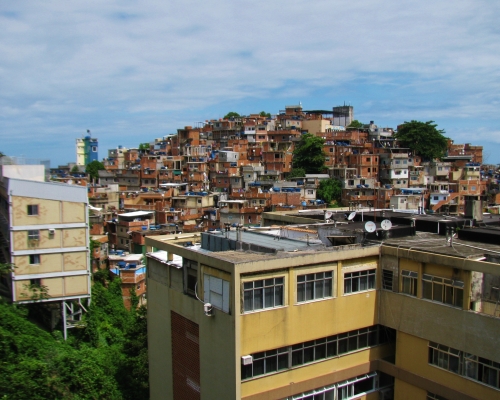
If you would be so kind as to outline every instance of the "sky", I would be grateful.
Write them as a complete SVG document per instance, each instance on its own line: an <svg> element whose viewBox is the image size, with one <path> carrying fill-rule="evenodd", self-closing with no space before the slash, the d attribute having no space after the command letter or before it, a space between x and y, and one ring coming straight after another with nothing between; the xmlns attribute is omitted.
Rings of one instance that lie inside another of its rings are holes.
<svg viewBox="0 0 500 400"><path fill-rule="evenodd" d="M11 156L51 160L52 167L76 161L75 139L86 135L87 128L99 142L99 158L107 157L107 150L118 146L131 147L174 133L180 128L213 118L222 118L229 110L245 115L262 111L277 113L287 105L302 104L304 110L326 109L345 104L354 106L355 119L365 123L373 121L380 127L393 127L410 120L433 121L455 142L484 146L485 163L500 164L500 2L492 0L376 1L305 0L267 1L118 0L56 1L0 1L0 151Z"/></svg>

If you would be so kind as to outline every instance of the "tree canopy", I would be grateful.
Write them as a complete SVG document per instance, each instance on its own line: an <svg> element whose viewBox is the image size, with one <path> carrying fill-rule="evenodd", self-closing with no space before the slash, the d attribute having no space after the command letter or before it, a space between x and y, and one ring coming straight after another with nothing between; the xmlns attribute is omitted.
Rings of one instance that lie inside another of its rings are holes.
<svg viewBox="0 0 500 400"><path fill-rule="evenodd" d="M267 112L267 114L265 111L261 111L259 115L263 117L265 117L270 118L271 116L271 114Z"/></svg>
<svg viewBox="0 0 500 400"><path fill-rule="evenodd" d="M288 175L288 179L292 178L301 177L305 177L306 171L302 168L293 168Z"/></svg>
<svg viewBox="0 0 500 400"><path fill-rule="evenodd" d="M95 160L88 164L87 164L85 172L89 175L91 179L96 179L96 181L99 177L99 175L98 171L101 170L105 170L104 164L103 163L96 160Z"/></svg>
<svg viewBox="0 0 500 400"><path fill-rule="evenodd" d="M357 120L353 120L347 127L354 128L361 128L365 125L363 123Z"/></svg>
<svg viewBox="0 0 500 400"><path fill-rule="evenodd" d="M147 347L147 316L145 308L128 311L123 304L120 279L116 278L112 282L106 281L106 285L95 283L92 290L92 301L80 327L70 330L68 340L64 341L59 330L50 333L42 329L28 319L28 306L19 306L8 304L0 299L0 381L0 388L5 399L100 399L149 399L149 388ZM6 265L5 270L12 268Z"/></svg>
<svg viewBox="0 0 500 400"><path fill-rule="evenodd" d="M342 186L340 181L335 179L330 178L330 179L321 180L318 187L317 192L317 198L318 198L324 201L328 204L335 200L336 203L340 203Z"/></svg>
<svg viewBox="0 0 500 400"><path fill-rule="evenodd" d="M445 130L437 130L437 125L432 121L423 122L412 120L399 126L395 136L404 147L407 147L425 159L430 160L437 158L441 158L445 153L448 143L448 138L444 136Z"/></svg>
<svg viewBox="0 0 500 400"><path fill-rule="evenodd" d="M293 169L302 168L307 173L311 174L320 173L323 171L325 162L325 154L323 150L324 141L321 137L317 137L309 133L302 135L301 140L296 145L293 154Z"/></svg>
<svg viewBox="0 0 500 400"><path fill-rule="evenodd" d="M239 116L241 115L236 112L233 111L229 112L224 116L224 119L237 118L241 117Z"/></svg>

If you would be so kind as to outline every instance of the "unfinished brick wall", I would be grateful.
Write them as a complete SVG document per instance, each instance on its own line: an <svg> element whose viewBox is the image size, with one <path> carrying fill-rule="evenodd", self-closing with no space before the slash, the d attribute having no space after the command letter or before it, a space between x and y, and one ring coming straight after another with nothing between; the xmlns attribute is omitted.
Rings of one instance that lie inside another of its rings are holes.
<svg viewBox="0 0 500 400"><path fill-rule="evenodd" d="M174 400L200 400L200 361L199 338L199 325L176 313L171 310L172 355L173 379L173 394Z"/></svg>

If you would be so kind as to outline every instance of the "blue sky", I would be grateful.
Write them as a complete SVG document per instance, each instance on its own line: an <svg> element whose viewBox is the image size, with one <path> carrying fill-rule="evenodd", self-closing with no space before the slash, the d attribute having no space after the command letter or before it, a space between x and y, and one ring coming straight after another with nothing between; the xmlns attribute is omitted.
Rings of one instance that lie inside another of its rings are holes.
<svg viewBox="0 0 500 400"><path fill-rule="evenodd" d="M8 155L51 160L52 166L75 161L75 139L84 136L88 128L99 141L99 156L105 157L108 149L118 146L133 147L174 132L180 127L224 115L230 110L245 114L263 111L276 113L286 105L302 102L304 109L326 109L346 103L354 106L355 118L363 122L373 120L380 126L394 127L407 120L435 121L455 142L483 145L487 163L500 163L500 2L490 0L422 1L364 1L347 2L338 0L238 1L220 0L216 2L135 0L74 2L18 0L0 4L0 151Z"/></svg>

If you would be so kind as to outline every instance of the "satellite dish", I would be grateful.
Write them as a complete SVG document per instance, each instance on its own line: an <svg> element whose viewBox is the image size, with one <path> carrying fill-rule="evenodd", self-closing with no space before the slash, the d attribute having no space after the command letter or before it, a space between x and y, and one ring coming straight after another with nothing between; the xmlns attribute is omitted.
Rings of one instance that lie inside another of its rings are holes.
<svg viewBox="0 0 500 400"><path fill-rule="evenodd" d="M386 230L386 231L391 229L392 225L392 222L390 220L386 219L382 221L381 224L382 229Z"/></svg>
<svg viewBox="0 0 500 400"><path fill-rule="evenodd" d="M325 213L325 219L329 219L331 218L333 213L330 211L329 211Z"/></svg>
<svg viewBox="0 0 500 400"><path fill-rule="evenodd" d="M372 221L367 221L364 227L366 232L371 233L375 231L376 229L376 224Z"/></svg>
<svg viewBox="0 0 500 400"><path fill-rule="evenodd" d="M356 212L352 212L352 214L351 212L347 219L350 221L353 220L356 215Z"/></svg>

